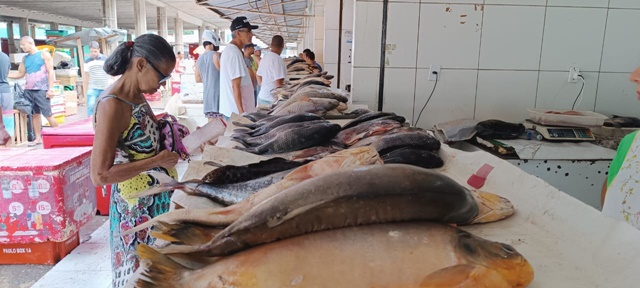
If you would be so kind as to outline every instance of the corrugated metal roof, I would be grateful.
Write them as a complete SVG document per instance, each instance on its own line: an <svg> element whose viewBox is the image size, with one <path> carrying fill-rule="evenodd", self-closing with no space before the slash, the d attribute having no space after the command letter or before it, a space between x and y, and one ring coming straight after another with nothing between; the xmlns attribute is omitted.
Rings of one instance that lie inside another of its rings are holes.
<svg viewBox="0 0 640 288"><path fill-rule="evenodd" d="M37 22L45 22L46 15L51 15L50 19L56 19L55 15L83 21L81 26L94 28L97 27L103 27L102 4L102 0L0 0L0 8L18 8L41 13L34 13L32 19ZM167 6L168 26L170 30L174 30L174 20L178 10L203 21L222 28L229 27L229 21L222 18L208 9L204 9L193 0L154 0ZM134 29L134 9L132 0L117 0L116 4L118 28L130 30ZM147 3L146 7L147 27L150 30L157 30L157 10L155 5ZM197 25L184 21L184 29L197 29ZM0 18L7 19L12 19L11 15L5 15ZM63 25L74 25L71 23L59 23Z"/></svg>
<svg viewBox="0 0 640 288"><path fill-rule="evenodd" d="M313 15L307 15L308 0L195 0L198 4L215 12L224 18L231 20L239 16L246 16L251 24L260 26L253 34L262 41L269 44L272 35L282 35L286 42L294 42L304 35L306 27L304 27L305 19Z"/></svg>

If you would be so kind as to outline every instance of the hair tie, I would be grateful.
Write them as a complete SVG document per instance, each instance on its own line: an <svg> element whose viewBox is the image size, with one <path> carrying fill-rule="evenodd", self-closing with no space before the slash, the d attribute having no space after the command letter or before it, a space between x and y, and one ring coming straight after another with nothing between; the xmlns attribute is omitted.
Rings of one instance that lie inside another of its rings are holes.
<svg viewBox="0 0 640 288"><path fill-rule="evenodd" d="M132 41L126 41L125 46L129 48L132 48L134 46L134 42Z"/></svg>

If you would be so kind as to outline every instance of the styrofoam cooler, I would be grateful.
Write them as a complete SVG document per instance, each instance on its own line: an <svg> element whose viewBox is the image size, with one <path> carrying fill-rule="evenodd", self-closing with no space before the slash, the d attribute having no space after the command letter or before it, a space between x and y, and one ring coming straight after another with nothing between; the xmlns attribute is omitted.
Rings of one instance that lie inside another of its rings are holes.
<svg viewBox="0 0 640 288"><path fill-rule="evenodd" d="M49 150L26 148L0 148L0 181L2 193L0 200L0 264L54 264L79 244L78 233L80 227L91 220L96 211L96 198L95 189L90 178L90 161L91 147L79 147Z"/></svg>

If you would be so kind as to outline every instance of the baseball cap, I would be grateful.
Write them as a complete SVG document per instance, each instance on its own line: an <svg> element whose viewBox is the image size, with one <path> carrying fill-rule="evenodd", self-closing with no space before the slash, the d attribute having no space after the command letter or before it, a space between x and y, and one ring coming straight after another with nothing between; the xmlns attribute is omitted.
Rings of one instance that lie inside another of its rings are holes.
<svg viewBox="0 0 640 288"><path fill-rule="evenodd" d="M252 43L250 43L245 45L244 44L244 49L252 47L253 47L254 49L258 46Z"/></svg>
<svg viewBox="0 0 640 288"><path fill-rule="evenodd" d="M214 46L219 47L220 45L220 40L218 36L211 30L205 30L201 38L203 43L206 42L211 42Z"/></svg>
<svg viewBox="0 0 640 288"><path fill-rule="evenodd" d="M259 26L255 25L251 25L245 16L239 16L234 19L231 24L230 29L232 32L239 29L246 28L253 30L258 29Z"/></svg>

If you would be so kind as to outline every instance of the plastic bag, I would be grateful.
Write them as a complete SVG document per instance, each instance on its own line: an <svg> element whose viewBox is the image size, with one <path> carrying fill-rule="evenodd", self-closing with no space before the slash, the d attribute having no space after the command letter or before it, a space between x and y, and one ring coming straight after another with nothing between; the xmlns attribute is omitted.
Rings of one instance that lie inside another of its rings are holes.
<svg viewBox="0 0 640 288"><path fill-rule="evenodd" d="M33 103L26 98L24 94L24 92L20 85L16 84L15 84L13 89L14 103L14 109L19 110L19 111L28 115L31 115L33 111Z"/></svg>
<svg viewBox="0 0 640 288"><path fill-rule="evenodd" d="M158 120L158 124L160 132L160 151L167 150L178 153L182 160L189 160L189 153L186 148L182 142L183 138L190 134L189 129L185 126L179 123L175 117L169 114L165 114L162 118Z"/></svg>
<svg viewBox="0 0 640 288"><path fill-rule="evenodd" d="M500 120L484 120L486 121L479 122L476 126L477 135L484 138L488 138L500 140L516 139L525 132L525 128L523 124L519 124L505 122Z"/></svg>
<svg viewBox="0 0 640 288"><path fill-rule="evenodd" d="M166 105L164 111L168 114L176 116L184 114L186 110L183 105L183 103L180 96L178 95L174 95L169 98L169 100Z"/></svg>

